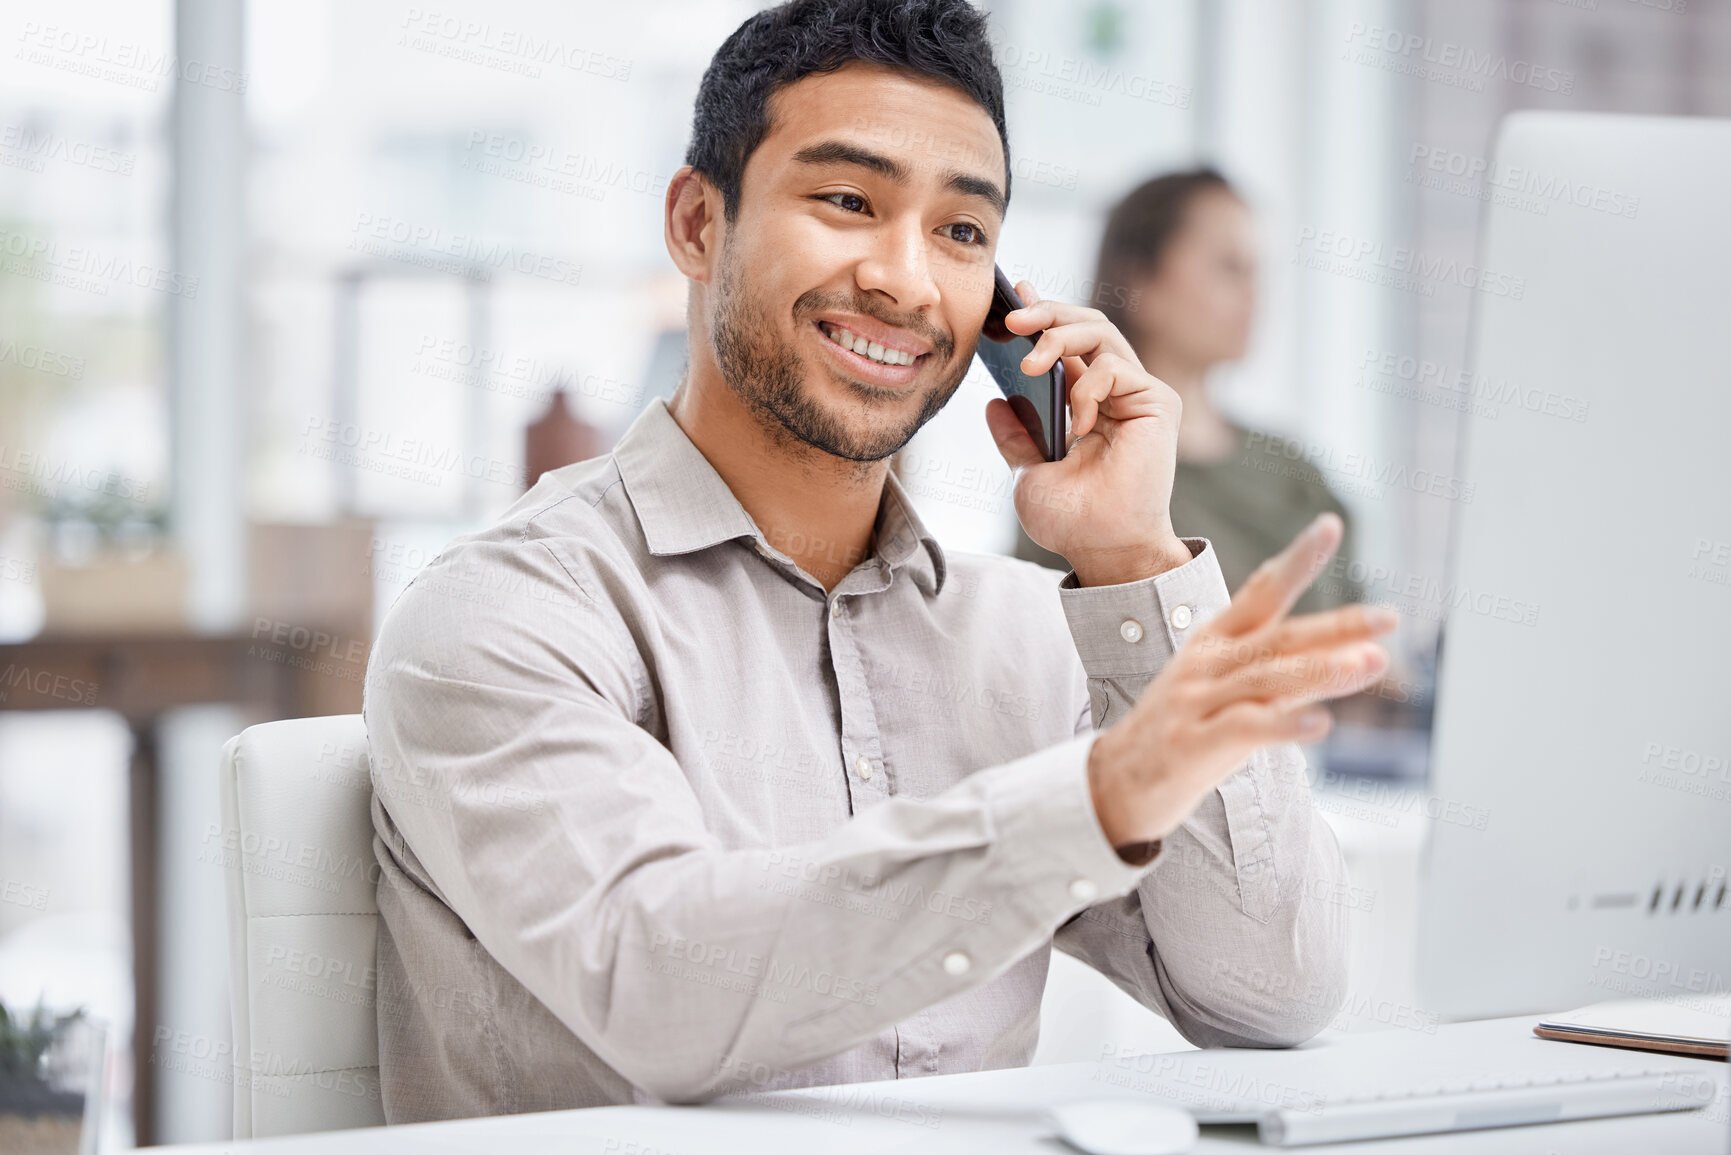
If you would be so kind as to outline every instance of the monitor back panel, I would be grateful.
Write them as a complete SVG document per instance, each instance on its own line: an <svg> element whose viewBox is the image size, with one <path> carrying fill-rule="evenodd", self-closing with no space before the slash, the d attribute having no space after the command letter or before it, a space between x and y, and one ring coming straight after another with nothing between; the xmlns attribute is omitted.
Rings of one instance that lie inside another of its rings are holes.
<svg viewBox="0 0 1731 1155"><path fill-rule="evenodd" d="M1455 513L1433 748L1434 820L1427 845L1418 941L1420 1001L1448 1018L1519 1014L1631 996L1699 994L1731 987L1731 544L1731 121L1522 112L1505 121L1494 154L1496 197L1484 210L1468 380L1457 386L1495 408L1464 416L1460 474L1473 488Z"/></svg>

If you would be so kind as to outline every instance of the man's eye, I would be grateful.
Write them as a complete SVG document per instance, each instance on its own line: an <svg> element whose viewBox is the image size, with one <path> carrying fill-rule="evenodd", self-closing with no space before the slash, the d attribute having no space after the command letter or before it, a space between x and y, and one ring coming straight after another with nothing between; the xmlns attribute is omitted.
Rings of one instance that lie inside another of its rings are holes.
<svg viewBox="0 0 1731 1155"><path fill-rule="evenodd" d="M865 208L865 201L863 197L857 194L845 193L822 194L818 199L826 200L851 212L863 212ZM857 207L853 207L851 204L842 202L857 202Z"/></svg>
<svg viewBox="0 0 1731 1155"><path fill-rule="evenodd" d="M976 226L965 222L958 222L944 227L951 229L965 230L962 236L951 234L952 239L966 245L982 245L986 243L986 237L983 231Z"/></svg>

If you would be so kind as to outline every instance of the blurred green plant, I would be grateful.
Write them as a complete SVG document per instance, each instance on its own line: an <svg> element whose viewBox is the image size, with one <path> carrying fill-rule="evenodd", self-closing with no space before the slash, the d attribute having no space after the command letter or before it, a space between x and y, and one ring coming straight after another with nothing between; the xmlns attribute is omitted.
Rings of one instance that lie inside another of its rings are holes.
<svg viewBox="0 0 1731 1155"><path fill-rule="evenodd" d="M51 527L65 523L88 523L106 541L128 543L141 538L146 539L165 537L168 532L169 510L163 503L144 506L119 494L118 493L81 494L74 498L59 496L39 502L40 515Z"/></svg>
<svg viewBox="0 0 1731 1155"><path fill-rule="evenodd" d="M43 1057L65 1027L82 1018L86 1012L83 1006L61 1015L49 1011L40 999L27 1018L16 1015L0 1001L0 1073L16 1076L39 1078Z"/></svg>

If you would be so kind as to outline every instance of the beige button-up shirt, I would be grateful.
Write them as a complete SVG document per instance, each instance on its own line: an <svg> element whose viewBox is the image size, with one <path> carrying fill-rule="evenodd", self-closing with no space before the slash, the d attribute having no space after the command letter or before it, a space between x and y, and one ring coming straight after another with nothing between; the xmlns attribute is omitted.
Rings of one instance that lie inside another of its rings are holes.
<svg viewBox="0 0 1731 1155"><path fill-rule="evenodd" d="M404 591L385 618L365 684L381 906L377 997L383 1101L390 1123L666 1099L689 1102L732 1091L920 1076L1026 1064L1034 1051L1051 945L1084 959L1200 1045L1286 1045L1325 1027L1345 994L1345 931L1341 906L1313 899L1345 879L1337 845L1311 805L1297 747L1262 750L1206 800L1145 868L1126 865L1107 842L1092 808L1084 767L1097 730L1121 717L1182 641L1228 600L1211 547L1195 539L1189 564L1142 582L1093 588L1016 558L944 551L924 528L892 473L879 510L876 550L828 593L766 537L657 398L608 455L549 472L490 529L453 541Z"/></svg>

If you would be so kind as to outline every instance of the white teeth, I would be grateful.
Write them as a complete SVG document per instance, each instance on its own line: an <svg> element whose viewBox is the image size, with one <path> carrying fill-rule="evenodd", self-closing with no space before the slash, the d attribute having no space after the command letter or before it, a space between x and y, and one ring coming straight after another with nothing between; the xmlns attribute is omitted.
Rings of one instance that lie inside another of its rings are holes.
<svg viewBox="0 0 1731 1155"><path fill-rule="evenodd" d="M850 351L878 362L893 365L912 365L916 358L912 353L887 348L840 327L831 325L824 327L823 331L833 342Z"/></svg>

